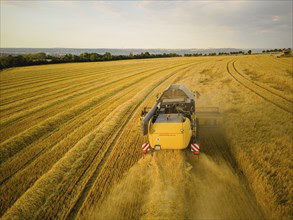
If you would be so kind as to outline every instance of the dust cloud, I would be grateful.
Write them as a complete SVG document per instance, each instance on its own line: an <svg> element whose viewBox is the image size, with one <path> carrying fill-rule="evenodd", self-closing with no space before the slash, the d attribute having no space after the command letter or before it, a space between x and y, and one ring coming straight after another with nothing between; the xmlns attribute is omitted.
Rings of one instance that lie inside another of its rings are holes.
<svg viewBox="0 0 293 220"><path fill-rule="evenodd" d="M128 171L122 180L114 186L108 196L99 207L94 208L87 218L92 219L199 219L262 219L264 218L255 201L253 196L241 180L231 169L228 165L214 162L213 159L203 153L199 157L195 156L188 152L175 151L165 151L155 152L154 157L148 156L142 159Z"/></svg>
<svg viewBox="0 0 293 220"><path fill-rule="evenodd" d="M193 168L190 172L189 179L190 186L187 189L187 199L189 202L188 206L189 208L188 218L193 219L264 219L262 212L257 204L255 199L245 183L232 171L231 167L224 163L216 162L208 156L203 153L198 161L189 156L188 160L191 164Z"/></svg>

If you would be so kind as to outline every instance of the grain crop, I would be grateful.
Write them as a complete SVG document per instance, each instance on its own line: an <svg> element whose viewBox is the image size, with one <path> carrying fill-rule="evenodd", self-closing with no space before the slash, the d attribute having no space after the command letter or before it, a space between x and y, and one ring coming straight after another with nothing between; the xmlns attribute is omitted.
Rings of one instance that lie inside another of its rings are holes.
<svg viewBox="0 0 293 220"><path fill-rule="evenodd" d="M292 58L278 58L268 55L247 55L240 56L188 57L84 63L60 64L13 68L0 71L0 78L0 215L4 219L121 219L223 218L248 218L261 219L265 218L284 219L293 218L293 183L292 162L293 146L293 75ZM215 129L204 128L200 129L200 143L202 147L202 153L199 158L181 151L156 152L154 156L143 157L140 148L147 140L146 136L142 136L139 121L141 110L146 106L151 107L156 99L156 94L163 91L169 84L183 84L193 91L198 91L200 95L196 102L197 107L219 107L223 123Z"/></svg>

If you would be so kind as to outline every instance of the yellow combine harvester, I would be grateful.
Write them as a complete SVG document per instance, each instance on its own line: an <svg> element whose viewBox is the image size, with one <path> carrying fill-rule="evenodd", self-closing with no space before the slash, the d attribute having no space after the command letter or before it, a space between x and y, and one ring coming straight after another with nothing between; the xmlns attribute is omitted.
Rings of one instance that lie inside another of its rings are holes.
<svg viewBox="0 0 293 220"><path fill-rule="evenodd" d="M154 150L169 149L185 149L189 147L193 153L199 155L199 145L197 144L198 134L198 120L195 114L195 99L194 94L189 91L184 85L170 85L162 94L158 95L155 105L147 112L146 108L142 111L141 118L141 123L143 135L148 135L149 143L142 144L142 149L144 153L153 153Z"/></svg>

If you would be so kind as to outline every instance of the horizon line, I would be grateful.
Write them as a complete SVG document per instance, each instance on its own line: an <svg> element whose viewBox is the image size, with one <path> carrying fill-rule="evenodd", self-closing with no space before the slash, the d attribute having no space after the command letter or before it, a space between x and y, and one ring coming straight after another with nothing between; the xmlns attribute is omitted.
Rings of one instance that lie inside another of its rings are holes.
<svg viewBox="0 0 293 220"><path fill-rule="evenodd" d="M112 47L99 47L101 48L93 47L92 48L86 47L0 47L0 49L112 49L127 50L131 49L148 50L194 50L192 49L200 50L219 49L241 49L245 50L250 49L275 49L280 47L270 47L265 48L265 47L258 48L248 47L244 48L236 47L216 47L198 48L191 48L193 47L187 48L134 48L128 47L130 48L122 48L116 47L118 48ZM285 47L288 48L293 48L291 47Z"/></svg>

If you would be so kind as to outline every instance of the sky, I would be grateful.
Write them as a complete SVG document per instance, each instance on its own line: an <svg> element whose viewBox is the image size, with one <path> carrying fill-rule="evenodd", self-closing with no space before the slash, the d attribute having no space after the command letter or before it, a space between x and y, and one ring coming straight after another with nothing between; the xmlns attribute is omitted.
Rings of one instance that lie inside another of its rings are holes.
<svg viewBox="0 0 293 220"><path fill-rule="evenodd" d="M292 14L293 0L286 1L282 0L274 1L270 0L264 1L251 0L243 1L165 1L57 1L50 0L18 1L9 1L1 0L1 36L0 43L2 48L8 47L19 48L53 48L57 47L68 48L168 48L172 49L185 48L283 48L292 47Z"/></svg>

